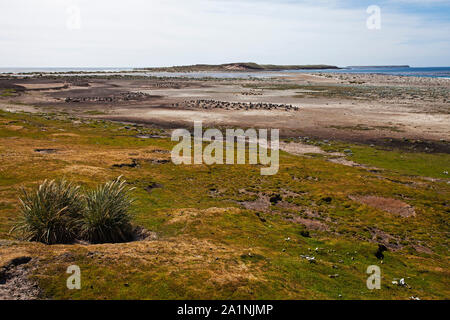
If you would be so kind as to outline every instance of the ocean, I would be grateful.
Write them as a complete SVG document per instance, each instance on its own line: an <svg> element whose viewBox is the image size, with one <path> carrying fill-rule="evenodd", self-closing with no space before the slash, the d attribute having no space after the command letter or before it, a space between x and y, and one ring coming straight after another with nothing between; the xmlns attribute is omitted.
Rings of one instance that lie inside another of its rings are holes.
<svg viewBox="0 0 450 320"><path fill-rule="evenodd" d="M113 74L119 73L124 74L144 76L169 77L179 77L200 78L204 77L225 78L263 78L281 76L286 75L286 73L344 73L367 74L379 74L405 76L427 77L438 78L450 78L450 67L350 67L339 69L298 70L282 70L278 71L246 72L144 72L146 71L132 73L133 69L129 67L121 68L106 68L102 67L96 68L69 68L71 67L61 68L56 67L54 68L0 68L0 74L11 73L18 75L37 72L46 73L62 73L60 74L70 73L75 76L77 72L89 72L95 74L95 72L109 72Z"/></svg>
<svg viewBox="0 0 450 320"><path fill-rule="evenodd" d="M443 78L450 78L450 67L366 67L350 67L341 69L319 70L287 70L283 72L292 72L294 73L299 72L312 73L310 72L333 73L344 73L367 74L383 74L387 75L408 76L422 77Z"/></svg>

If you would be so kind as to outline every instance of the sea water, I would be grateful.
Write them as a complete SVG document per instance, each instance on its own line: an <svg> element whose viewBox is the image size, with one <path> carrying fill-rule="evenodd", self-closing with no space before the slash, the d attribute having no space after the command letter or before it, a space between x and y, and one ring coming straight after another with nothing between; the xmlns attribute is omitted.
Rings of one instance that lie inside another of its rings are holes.
<svg viewBox="0 0 450 320"><path fill-rule="evenodd" d="M367 74L382 74L386 75L409 76L423 77L444 78L450 78L450 67L349 67L340 69L318 70L287 70L283 72L294 73L300 72L311 73L313 72L318 73L318 72L325 73L344 73Z"/></svg>

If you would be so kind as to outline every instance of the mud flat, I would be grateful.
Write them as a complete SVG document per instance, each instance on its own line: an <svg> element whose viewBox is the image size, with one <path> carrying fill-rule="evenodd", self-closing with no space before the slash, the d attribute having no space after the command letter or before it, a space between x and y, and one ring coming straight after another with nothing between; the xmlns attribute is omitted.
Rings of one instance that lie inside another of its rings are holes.
<svg viewBox="0 0 450 320"><path fill-rule="evenodd" d="M291 74L287 77L260 80L236 79L211 79L205 80L181 78L165 79L139 77L77 76L45 76L20 79L4 77L0 78L0 107L4 110L47 111L62 112L77 116L134 122L172 127L189 124L196 120L203 120L207 125L279 128L283 136L289 137L304 136L327 139L376 143L388 139L407 139L441 141L450 141L448 126L450 119L450 80L446 79L408 77L377 75L365 75L320 73L316 74ZM215 101L215 107L194 108L192 101ZM280 108L274 106L282 106L285 112L280 112ZM253 109L252 105L265 106Z"/></svg>

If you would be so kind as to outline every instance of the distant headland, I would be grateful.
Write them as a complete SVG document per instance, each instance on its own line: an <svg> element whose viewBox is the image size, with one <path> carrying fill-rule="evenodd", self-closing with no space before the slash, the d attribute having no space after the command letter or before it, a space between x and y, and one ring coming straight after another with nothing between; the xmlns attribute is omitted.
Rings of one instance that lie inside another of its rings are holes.
<svg viewBox="0 0 450 320"><path fill-rule="evenodd" d="M161 67L139 68L134 70L141 70L157 72L187 72L210 71L271 71L294 70L311 70L340 69L336 66L320 64L321 65L283 65L263 64L259 64L251 62L240 62L238 63L232 63L215 65L205 64L200 64L183 66Z"/></svg>

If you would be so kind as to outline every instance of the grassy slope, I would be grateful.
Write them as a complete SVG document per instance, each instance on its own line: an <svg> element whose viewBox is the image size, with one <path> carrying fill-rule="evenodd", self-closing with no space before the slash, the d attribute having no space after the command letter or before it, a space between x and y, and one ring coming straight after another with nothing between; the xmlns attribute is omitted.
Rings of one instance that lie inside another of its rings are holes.
<svg viewBox="0 0 450 320"><path fill-rule="evenodd" d="M431 182L411 175L436 176L448 163L449 155L408 154L401 165L398 157L403 155L361 146L351 146L354 159L388 169L377 173L331 163L319 158L305 158L282 153L280 173L271 177L259 176L259 167L246 165L234 166L175 166L171 163L157 164L150 160L170 156L154 150L170 150L173 143L165 139L136 139L136 131L153 131L149 129L134 128L129 131L119 125L107 122L76 124L69 120L54 120L43 117L1 112L0 117L0 151L2 164L0 172L0 238L11 238L8 231L17 213L17 190L21 185L30 186L43 179L64 176L87 187L122 174L137 190L136 222L157 233L158 240L125 244L85 246L49 246L21 242L0 246L0 256L25 255L40 257L40 267L34 272L47 298L110 298L160 299L177 298L322 299L378 299L382 298L407 299L413 295L425 298L449 298L448 223L450 186L444 182ZM414 206L418 217L405 219L352 201L347 196L356 194L373 194L400 199ZM238 201L254 201L257 193L285 195L285 200L290 206L271 206L270 211L257 213L243 208ZM391 235L390 242L401 250L387 252L383 265L373 256L377 246L372 240L375 231ZM80 265L82 272L82 290L67 291L65 269L72 264ZM366 267L375 264L382 267L382 290L371 291L366 288ZM310 230L311 238L300 235L307 227L289 220L289 215L311 219L310 212L315 215L314 220L322 223L328 230ZM140 159L141 166L137 168L112 168L115 163L130 163L132 158ZM44 155L35 153L34 148L57 148L59 153ZM399 287L390 283L395 278L405 278L411 289ZM317 257L318 263L312 264L299 256L305 254ZM145 190L152 183L162 184L164 188ZM436 172L422 163L432 163L439 168ZM424 254L423 246L432 250Z"/></svg>

